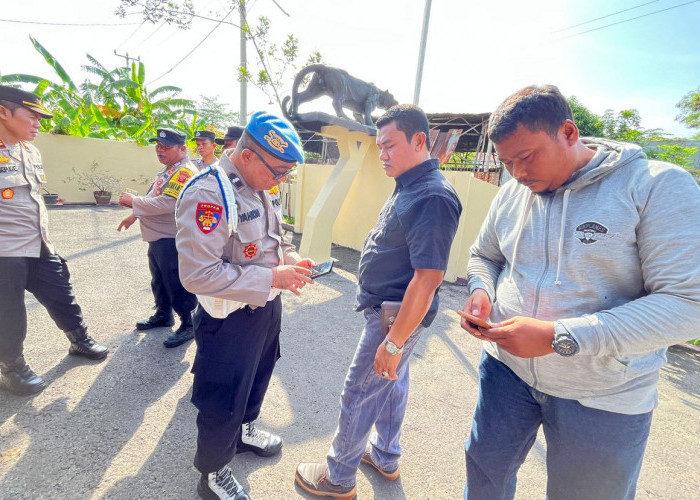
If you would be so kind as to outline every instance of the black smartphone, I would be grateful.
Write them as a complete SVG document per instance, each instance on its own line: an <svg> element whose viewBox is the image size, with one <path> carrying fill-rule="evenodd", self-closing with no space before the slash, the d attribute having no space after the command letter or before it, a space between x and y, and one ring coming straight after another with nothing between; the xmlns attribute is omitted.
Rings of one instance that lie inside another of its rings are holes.
<svg viewBox="0 0 700 500"><path fill-rule="evenodd" d="M313 279L331 272L334 262L331 258L328 260L323 262L311 268L312 274L309 276Z"/></svg>

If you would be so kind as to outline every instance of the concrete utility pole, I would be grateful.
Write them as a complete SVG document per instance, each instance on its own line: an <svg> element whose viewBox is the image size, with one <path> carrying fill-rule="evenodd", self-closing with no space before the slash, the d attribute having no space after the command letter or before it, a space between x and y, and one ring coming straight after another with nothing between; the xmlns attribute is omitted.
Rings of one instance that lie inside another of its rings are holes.
<svg viewBox="0 0 700 500"><path fill-rule="evenodd" d="M245 0L239 0L240 26L240 68L247 69L246 38L245 26L246 26ZM240 80L240 102L239 121L240 125L245 126L247 122L247 82L244 80Z"/></svg>
<svg viewBox="0 0 700 500"><path fill-rule="evenodd" d="M116 48L114 51L114 55L121 57L126 59L126 66L127 68L131 68L130 60L136 61L140 62L140 56L137 58L130 58L130 57L127 51L126 55L121 55L117 53Z"/></svg>
<svg viewBox="0 0 700 500"><path fill-rule="evenodd" d="M413 104L418 105L419 101L421 87L423 67L429 22L432 0L426 0L423 21L421 40L420 44L416 78L415 82Z"/></svg>

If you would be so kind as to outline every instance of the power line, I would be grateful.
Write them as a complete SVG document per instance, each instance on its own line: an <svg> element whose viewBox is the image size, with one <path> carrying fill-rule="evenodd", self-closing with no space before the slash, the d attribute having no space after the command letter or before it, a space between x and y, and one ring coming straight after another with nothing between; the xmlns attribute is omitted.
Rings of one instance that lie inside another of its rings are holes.
<svg viewBox="0 0 700 500"><path fill-rule="evenodd" d="M144 26L145 22L146 21L144 21L140 23L140 24L127 38L118 45L117 46L118 48L125 44L127 42Z"/></svg>
<svg viewBox="0 0 700 500"><path fill-rule="evenodd" d="M151 81L147 83L149 85L153 83L168 74L183 62L218 28L223 24L225 19L235 10L235 6L220 20L214 28L213 27L202 40L194 46L190 52L189 52L173 66L163 74Z"/></svg>
<svg viewBox="0 0 700 500"><path fill-rule="evenodd" d="M65 26L84 27L107 26L131 26L136 25L141 23L64 23L48 22L30 21L18 20L4 19L0 19L0 22L18 23L25 24L44 25Z"/></svg>
<svg viewBox="0 0 700 500"><path fill-rule="evenodd" d="M631 18L626 19L613 23L577 33L560 37L554 40L561 40L585 34L602 29L610 27L646 17L656 14L674 9L680 7L695 3L700 2L700 0L691 0L691 1L655 11L645 14Z"/></svg>
<svg viewBox="0 0 700 500"><path fill-rule="evenodd" d="M625 9L603 16L599 17L586 21L570 26L551 32L553 33L557 33L571 29L603 19L625 12L632 10L654 3L658 2L660 0L652 0L652 1L641 4Z"/></svg>

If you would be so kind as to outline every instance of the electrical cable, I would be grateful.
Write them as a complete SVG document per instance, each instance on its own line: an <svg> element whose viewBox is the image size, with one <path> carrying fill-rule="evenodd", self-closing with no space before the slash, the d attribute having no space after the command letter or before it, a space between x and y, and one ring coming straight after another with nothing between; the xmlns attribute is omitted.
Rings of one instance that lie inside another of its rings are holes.
<svg viewBox="0 0 700 500"><path fill-rule="evenodd" d="M621 21L598 27L588 30L577 33L556 38L553 40L561 40L585 34L602 29L621 24L642 18L688 5L695 3L700 2L700 0L691 0L691 1L655 11L645 14L631 18L625 19Z"/></svg>

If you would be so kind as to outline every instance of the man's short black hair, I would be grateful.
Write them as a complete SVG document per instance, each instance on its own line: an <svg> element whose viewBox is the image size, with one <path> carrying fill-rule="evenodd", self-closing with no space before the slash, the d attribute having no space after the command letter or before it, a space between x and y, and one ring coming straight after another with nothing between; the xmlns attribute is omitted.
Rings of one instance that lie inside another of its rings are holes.
<svg viewBox="0 0 700 500"><path fill-rule="evenodd" d="M515 131L520 123L533 132L544 131L554 138L560 127L567 119L573 121L572 111L566 99L555 85L544 85L542 86L529 86L522 89L505 99L492 114L489 120L488 135L493 142L498 143L506 139Z"/></svg>
<svg viewBox="0 0 700 500"><path fill-rule="evenodd" d="M408 142L410 142L415 134L419 132L425 133L426 137L426 146L429 151L430 147L430 133L428 120L426 115L420 107L412 104L399 104L390 108L377 120L376 124L377 130L392 122L396 122L396 128L405 134Z"/></svg>
<svg viewBox="0 0 700 500"><path fill-rule="evenodd" d="M13 116L15 111L15 110L22 106L21 105L15 102L0 99L0 106L2 106L8 109Z"/></svg>

